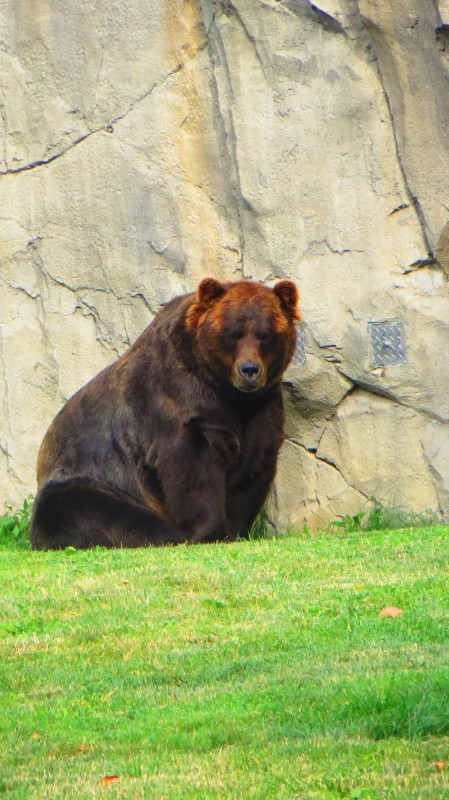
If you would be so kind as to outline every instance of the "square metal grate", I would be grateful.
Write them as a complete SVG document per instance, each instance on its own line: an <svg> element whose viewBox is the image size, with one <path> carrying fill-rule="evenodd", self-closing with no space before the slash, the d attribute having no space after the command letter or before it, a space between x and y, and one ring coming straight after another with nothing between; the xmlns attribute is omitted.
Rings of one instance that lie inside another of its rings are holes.
<svg viewBox="0 0 449 800"><path fill-rule="evenodd" d="M296 349L291 363L295 366L300 366L304 365L306 361L305 344L305 330L304 325L297 325L296 330L297 339L296 344Z"/></svg>
<svg viewBox="0 0 449 800"><path fill-rule="evenodd" d="M399 321L391 322L379 321L379 322L369 322L369 329L371 338L372 356L372 365L376 367L407 363L405 343L404 327L403 323Z"/></svg>

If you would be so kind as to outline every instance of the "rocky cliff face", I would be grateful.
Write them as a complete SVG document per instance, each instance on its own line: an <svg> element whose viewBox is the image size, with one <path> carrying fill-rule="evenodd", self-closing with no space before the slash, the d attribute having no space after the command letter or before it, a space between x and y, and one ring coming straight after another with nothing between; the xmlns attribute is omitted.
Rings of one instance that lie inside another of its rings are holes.
<svg viewBox="0 0 449 800"><path fill-rule="evenodd" d="M287 276L298 282L304 319L296 359L287 376L288 438L282 455L272 508L279 525L322 524L340 514L355 514L369 498L449 518L449 302L446 276L449 272L449 3L429 0L235 0L116 0L74 3L69 0L0 0L0 496L16 501L35 488L34 467L39 442L54 414L74 391L125 349L166 299L191 289L203 275L272 281Z"/></svg>

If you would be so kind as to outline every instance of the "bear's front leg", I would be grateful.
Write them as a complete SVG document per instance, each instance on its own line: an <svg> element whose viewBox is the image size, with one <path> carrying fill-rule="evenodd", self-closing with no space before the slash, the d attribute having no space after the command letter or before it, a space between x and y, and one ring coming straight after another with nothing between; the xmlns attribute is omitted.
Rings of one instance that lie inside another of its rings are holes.
<svg viewBox="0 0 449 800"><path fill-rule="evenodd" d="M223 541L229 538L229 527L226 516L226 478L230 465L236 460L238 448L231 433L227 430L224 438L222 429L217 426L206 425L197 420L182 427L169 443L165 442L158 452L154 463L162 493L163 504L168 515L189 542L193 543Z"/></svg>
<svg viewBox="0 0 449 800"><path fill-rule="evenodd" d="M275 474L274 465L272 470L268 476L257 476L253 478L242 479L239 485L230 492L226 508L229 532L229 538L233 540L237 538L247 538L250 532L251 528L267 497Z"/></svg>
<svg viewBox="0 0 449 800"><path fill-rule="evenodd" d="M283 440L283 411L281 393L279 391L264 408L249 421L242 439L240 458L237 467L230 472L228 483L228 494L226 513L231 538L247 537L255 520L267 497L275 476L278 453Z"/></svg>

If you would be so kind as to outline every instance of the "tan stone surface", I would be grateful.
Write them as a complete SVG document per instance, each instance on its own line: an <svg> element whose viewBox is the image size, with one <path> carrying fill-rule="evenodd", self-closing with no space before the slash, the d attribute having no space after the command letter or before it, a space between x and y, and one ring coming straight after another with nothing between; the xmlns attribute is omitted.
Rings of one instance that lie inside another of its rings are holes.
<svg viewBox="0 0 449 800"><path fill-rule="evenodd" d="M20 501L34 486L34 464L40 440L52 417L68 396L126 348L168 298L191 289L204 274L272 281L287 276L297 280L306 330L306 363L291 368L286 376L287 442L281 458L273 509L279 523L321 525L335 516L356 513L369 495L381 500L391 482L411 505L449 517L449 464L445 446L449 409L447 353L449 349L448 246L449 118L447 4L430 0L325 0L313 4L303 0L158 0L152 4L137 0L91 0L78 4L63 0L0 0L0 489L4 500ZM408 363L377 368L372 362L369 322L402 321Z"/></svg>
<svg viewBox="0 0 449 800"><path fill-rule="evenodd" d="M316 457L335 466L350 485L355 485L366 498L377 498L389 507L410 509L419 513L437 506L437 498L432 473L422 448L423 429L427 424L413 410L399 405L388 399L357 389L341 403L332 422L325 431L317 449Z"/></svg>
<svg viewBox="0 0 449 800"><path fill-rule="evenodd" d="M269 514L279 531L301 528L306 525L314 529L325 526L331 521L347 515L351 516L371 507L362 493L350 485L337 468L317 457L295 441L288 441L284 445L279 464L275 490L268 506Z"/></svg>

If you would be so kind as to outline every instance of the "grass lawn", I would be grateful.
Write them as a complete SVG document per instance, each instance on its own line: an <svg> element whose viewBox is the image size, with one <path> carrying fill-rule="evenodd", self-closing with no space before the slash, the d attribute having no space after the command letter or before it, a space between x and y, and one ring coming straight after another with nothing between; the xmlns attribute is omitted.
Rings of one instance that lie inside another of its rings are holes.
<svg viewBox="0 0 449 800"><path fill-rule="evenodd" d="M227 799L392 798L449 799L449 528L437 527L377 533L328 533L222 545L139 550L39 553L2 546L0 553L0 794L19 800L33 798ZM399 606L404 614L393 619L378 616L383 606ZM116 780L98 782L106 776L118 776Z"/></svg>

